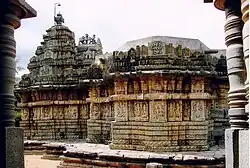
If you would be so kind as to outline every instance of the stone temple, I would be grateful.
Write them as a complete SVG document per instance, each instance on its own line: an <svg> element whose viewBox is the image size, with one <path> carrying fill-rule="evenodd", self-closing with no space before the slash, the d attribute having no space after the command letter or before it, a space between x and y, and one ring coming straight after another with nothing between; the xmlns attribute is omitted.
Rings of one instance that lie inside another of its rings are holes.
<svg viewBox="0 0 250 168"><path fill-rule="evenodd" d="M78 45L76 45L74 34L70 29L62 24L64 20L59 13L55 19L56 24L47 30L47 34L43 36L43 42L37 47L36 54L30 60L28 67L30 73L22 76L21 80L15 88L15 92L19 94L21 98L22 117L21 126L24 130L26 139L37 140L62 140L67 139L71 140L80 139L92 143L99 143L110 144L111 149L124 149L154 151L199 151L208 150L210 146L215 144L217 136L223 136L223 129L227 122L226 114L228 106L227 94L229 90L225 54L225 50L211 50L198 39L194 39L160 36L154 36L128 42L110 54L103 54L101 41L96 36L91 37L87 34L80 39Z"/></svg>

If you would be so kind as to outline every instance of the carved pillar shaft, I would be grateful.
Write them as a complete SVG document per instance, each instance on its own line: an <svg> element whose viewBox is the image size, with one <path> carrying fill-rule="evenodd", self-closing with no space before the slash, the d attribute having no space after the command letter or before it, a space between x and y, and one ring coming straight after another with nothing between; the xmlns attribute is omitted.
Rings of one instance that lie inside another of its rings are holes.
<svg viewBox="0 0 250 168"><path fill-rule="evenodd" d="M15 81L16 65L15 61L16 53L16 43L14 37L14 26L15 28L20 26L20 20L13 11L18 10L18 8L15 9L13 5L9 5L1 18L0 29L0 55L1 53L0 60L0 66L1 70L0 77L2 80L2 85L0 93L0 101L3 102L4 106L1 106L0 119L1 128L14 126L14 120L15 116L14 109L14 93L13 93Z"/></svg>
<svg viewBox="0 0 250 168"><path fill-rule="evenodd" d="M229 81L230 89L228 93L229 107L230 107L229 112L230 124L232 129L243 129L249 127L246 121L247 117L245 111L246 100L245 95L246 95L245 90L245 75L243 55L243 48L242 31L243 25L240 0L226 0L225 5L226 20L225 29L225 39L227 47L227 53L226 51L227 61L227 66Z"/></svg>
<svg viewBox="0 0 250 168"><path fill-rule="evenodd" d="M241 0L241 7L242 15L242 19L244 22L243 31L242 29L243 40L243 44L244 58L245 62L246 70L247 75L245 83L246 95L247 101L248 99L248 103L245 107L245 111L248 116L249 114L249 73L250 75L249 70L249 0Z"/></svg>
<svg viewBox="0 0 250 168"><path fill-rule="evenodd" d="M0 162L2 167L6 167L10 168L15 167L24 167L23 150L23 135L22 130L18 128L14 128L14 118L15 120L14 103L15 99L13 90L14 90L16 67L15 63L16 49L16 43L14 37L14 29L20 27L20 18L27 18L36 16L36 11L32 8L23 0L1 0L0 11L0 68L1 72L0 75L1 82L0 95L0 100L2 103L0 111Z"/></svg>

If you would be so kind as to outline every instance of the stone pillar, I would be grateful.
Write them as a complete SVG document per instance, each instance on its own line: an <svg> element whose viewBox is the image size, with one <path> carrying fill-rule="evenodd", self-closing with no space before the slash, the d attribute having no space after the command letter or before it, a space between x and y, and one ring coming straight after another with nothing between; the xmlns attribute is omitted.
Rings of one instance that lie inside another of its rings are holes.
<svg viewBox="0 0 250 168"><path fill-rule="evenodd" d="M244 57L246 69L246 74L247 72L245 84L246 93L246 97L248 102L246 106L245 107L245 111L248 117L249 113L249 73L250 75L249 70L249 0L241 0L241 7L242 15L242 19L244 22L243 31L242 29L243 41L243 45Z"/></svg>
<svg viewBox="0 0 250 168"><path fill-rule="evenodd" d="M242 19L244 23L243 30L242 29L243 43L243 48L244 56L246 71L246 77L245 86L246 94L247 104L245 107L245 111L247 116L249 117L249 74L249 0L241 0L241 5ZM249 167L249 151L250 147L249 138L249 130L244 130L239 133L239 167L242 168ZM248 119L248 125L249 123L249 118ZM247 147L248 144L248 149Z"/></svg>
<svg viewBox="0 0 250 168"><path fill-rule="evenodd" d="M0 162L4 167L13 168L24 168L23 147L23 131L19 128L14 128L14 120L15 116L14 107L14 95L13 90L14 90L16 67L15 63L16 49L16 43L14 37L14 29L20 28L20 19L25 18L34 17L37 13L23 0L1 0L0 11L0 67L1 71L0 76L2 86L0 92L0 102L2 102L0 113Z"/></svg>
<svg viewBox="0 0 250 168"><path fill-rule="evenodd" d="M245 83L245 73L243 55L243 48L242 31L243 25L240 0L226 0L225 3L226 22L225 27L225 39L227 47L226 58L227 56L227 66L228 74L230 89L228 93L229 107L230 108L228 114L229 114L231 129L243 129L248 127L247 118L245 111L245 106L247 102L246 97L245 86L244 81Z"/></svg>
<svg viewBox="0 0 250 168"><path fill-rule="evenodd" d="M229 107L229 113L228 111L230 121L231 129L227 129L225 133L225 141L226 163L226 168L233 168L244 167L242 163L246 165L248 164L248 154L246 151L242 150L245 142L241 139L247 131L243 130L248 128L247 118L248 118L245 112L245 107L247 103L246 97L245 82L245 66L243 50L243 36L245 36L244 32L242 33L244 23L242 22L241 4L241 0L225 0L224 9L226 14L225 37L227 47L227 51L226 55L227 59L227 66L229 81L230 88L228 93ZM248 51L245 51L246 47L244 45L245 56ZM247 155L240 155L241 152Z"/></svg>

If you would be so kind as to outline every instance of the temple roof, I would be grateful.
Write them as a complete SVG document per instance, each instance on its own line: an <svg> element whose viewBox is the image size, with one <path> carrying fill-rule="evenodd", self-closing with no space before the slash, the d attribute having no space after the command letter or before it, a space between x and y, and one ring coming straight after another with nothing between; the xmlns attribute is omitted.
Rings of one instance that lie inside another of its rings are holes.
<svg viewBox="0 0 250 168"><path fill-rule="evenodd" d="M188 48L192 50L199 51L209 50L209 48L203 43L198 39L186 38L177 37L165 36L152 36L144 38L143 38L127 42L117 49L117 51L126 51L133 47L134 48L138 45L144 45L148 46L148 42L149 43L153 41L161 41L168 44L168 43L172 43L174 47L175 46L181 45L184 47Z"/></svg>

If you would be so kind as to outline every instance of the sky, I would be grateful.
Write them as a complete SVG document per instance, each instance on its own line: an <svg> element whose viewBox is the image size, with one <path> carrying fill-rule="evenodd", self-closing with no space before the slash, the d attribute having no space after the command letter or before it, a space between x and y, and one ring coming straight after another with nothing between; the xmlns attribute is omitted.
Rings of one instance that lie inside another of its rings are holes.
<svg viewBox="0 0 250 168"><path fill-rule="evenodd" d="M63 15L65 21L64 25L70 28L75 34L77 45L79 38L87 33L90 35L94 34L101 39L103 47L103 52L111 52L118 48L128 41L150 36L169 36L191 38L198 39L211 49L225 49L224 34L224 26L225 16L224 12L216 9L212 3L203 3L203 0L56 0L26 0L37 12L37 17L29 19L25 19L21 21L21 27L15 31L15 38L17 42L17 58L19 58L18 66L26 68L30 58L34 56L36 48L42 41L42 37L46 32L54 23L53 19L54 15L54 3L58 2L62 5L56 9ZM19 74L27 73L27 69Z"/></svg>

